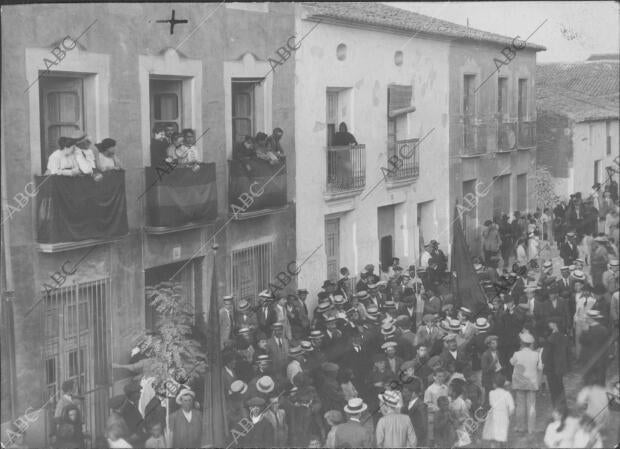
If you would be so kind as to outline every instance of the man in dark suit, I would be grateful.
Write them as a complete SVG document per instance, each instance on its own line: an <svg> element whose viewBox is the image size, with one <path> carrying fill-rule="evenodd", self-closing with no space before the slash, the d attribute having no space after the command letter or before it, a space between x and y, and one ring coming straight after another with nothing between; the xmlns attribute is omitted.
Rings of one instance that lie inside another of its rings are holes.
<svg viewBox="0 0 620 449"><path fill-rule="evenodd" d="M579 254L576 242L575 234L572 232L566 233L565 241L561 243L560 248L560 257L563 259L564 265L569 266L573 263L575 259L579 258Z"/></svg>
<svg viewBox="0 0 620 449"><path fill-rule="evenodd" d="M128 433L129 436L124 439L134 447L142 447L148 436L146 433L144 426L144 420L138 408L138 404L141 392L141 387L138 381L132 380L124 386L124 392L126 397L124 402L120 409L120 413L127 425Z"/></svg>
<svg viewBox="0 0 620 449"><path fill-rule="evenodd" d="M396 316L406 315L411 321L411 330L415 333L417 329L416 328L417 317L416 314L416 297L414 292L412 288L407 287L403 291L401 302L397 309Z"/></svg>
<svg viewBox="0 0 620 449"><path fill-rule="evenodd" d="M269 292L262 292L259 296L261 303L256 313L257 317L258 325L259 329L263 332L268 336L271 335L271 328L273 324L277 321L277 315L276 311L272 308L273 295Z"/></svg>
<svg viewBox="0 0 620 449"><path fill-rule="evenodd" d="M374 445L374 436L371 430L366 426L361 423L361 415L367 409L367 405L359 398L354 398L349 400L347 404L343 409L348 416L348 422L338 425L335 435L335 447L342 448L372 448Z"/></svg>
<svg viewBox="0 0 620 449"><path fill-rule="evenodd" d="M560 333L565 334L566 335L572 322L568 304L566 300L559 295L560 291L557 283L556 284L548 287L547 292L549 296L549 300L545 302L547 309L546 316L550 317L551 316L556 317Z"/></svg>
<svg viewBox="0 0 620 449"><path fill-rule="evenodd" d="M277 322L272 325L273 335L267 342L267 350L274 367L274 372L280 372L284 370L288 362L289 342L283 335L283 327L282 323Z"/></svg>
<svg viewBox="0 0 620 449"><path fill-rule="evenodd" d="M409 393L410 400L404 403L403 412L409 416L415 431L418 445L422 447L426 446L427 430L428 423L427 406L421 396L421 390L422 386L418 380L414 379L411 383L407 384L404 389L405 393Z"/></svg>
<svg viewBox="0 0 620 449"><path fill-rule="evenodd" d="M416 336L411 330L412 322L410 318L399 316L396 321L396 325L401 331L397 339L398 347L398 355L402 357L405 360L411 360L415 356Z"/></svg>
<svg viewBox="0 0 620 449"><path fill-rule="evenodd" d="M222 350L225 346L232 346L235 327L234 304L233 296L225 296L223 299L223 307L219 311L220 340L221 346Z"/></svg>
<svg viewBox="0 0 620 449"><path fill-rule="evenodd" d="M449 334L444 337L444 342L445 346L444 349L440 355L440 360L445 370L452 374L456 372L463 374L471 368L469 358L465 351L457 349L457 334Z"/></svg>
<svg viewBox="0 0 620 449"><path fill-rule="evenodd" d="M566 292L572 293L573 284L570 278L570 270L569 266L562 266L560 269L560 274L561 274L560 278L556 281L556 285L559 293Z"/></svg>
<svg viewBox="0 0 620 449"><path fill-rule="evenodd" d="M566 401L563 382L563 376L568 370L568 337L558 329L561 318L557 317L551 317L548 321L548 328L552 331L547 339L543 349L542 358L544 369L543 369L548 381L552 403L554 407L561 403L566 404Z"/></svg>
<svg viewBox="0 0 620 449"><path fill-rule="evenodd" d="M600 323L605 317L597 310L590 310L587 314L589 324L589 328L581 333L580 340L582 347L581 352L587 359L584 364L585 370L583 380L584 385L598 384L604 387L608 361L608 353L610 333L608 329Z"/></svg>

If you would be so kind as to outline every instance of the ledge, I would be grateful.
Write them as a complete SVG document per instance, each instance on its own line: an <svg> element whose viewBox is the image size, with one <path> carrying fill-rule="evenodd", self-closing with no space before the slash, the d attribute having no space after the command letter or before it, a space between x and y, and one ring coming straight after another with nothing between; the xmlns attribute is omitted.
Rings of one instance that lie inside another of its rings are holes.
<svg viewBox="0 0 620 449"><path fill-rule="evenodd" d="M44 253L56 253L89 247L112 243L122 240L129 235L129 233L125 235L106 239L92 239L75 242L47 243L37 243L38 251Z"/></svg>
<svg viewBox="0 0 620 449"><path fill-rule="evenodd" d="M481 153L471 154L467 154L461 153L459 156L462 158L468 159L475 158L483 157L489 153L485 152L479 152Z"/></svg>
<svg viewBox="0 0 620 449"><path fill-rule="evenodd" d="M210 222L189 223L185 225L172 227L160 226L143 226L144 231L148 234L157 235L161 235L189 230L196 229L208 226L214 223L214 221L208 221Z"/></svg>
<svg viewBox="0 0 620 449"><path fill-rule="evenodd" d="M274 214L279 213L289 208L289 204L287 204L281 207L264 209L256 211L246 212L235 214L229 213L229 218L236 221L241 221Z"/></svg>
<svg viewBox="0 0 620 449"><path fill-rule="evenodd" d="M394 179L388 180L386 183L386 188L389 189L394 189L396 188L408 186L414 183L418 180L419 176L420 175L417 176L404 178Z"/></svg>
<svg viewBox="0 0 620 449"><path fill-rule="evenodd" d="M517 146L517 150L524 151L528 151L534 149L536 149L536 145L531 145L533 146L527 146L521 147Z"/></svg>
<svg viewBox="0 0 620 449"><path fill-rule="evenodd" d="M365 190L366 186L358 188L341 192L324 192L323 194L325 201L330 201L343 199L355 197Z"/></svg>

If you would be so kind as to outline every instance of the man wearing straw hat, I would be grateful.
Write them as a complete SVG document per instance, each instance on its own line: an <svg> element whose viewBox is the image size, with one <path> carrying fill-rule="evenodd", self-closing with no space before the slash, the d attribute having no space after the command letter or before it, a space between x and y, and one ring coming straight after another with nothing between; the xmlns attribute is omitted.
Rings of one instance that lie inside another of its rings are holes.
<svg viewBox="0 0 620 449"><path fill-rule="evenodd" d="M370 448L374 447L373 436L370 430L361 423L361 415L368 408L361 398L351 398L345 406L344 411L347 415L347 422L339 425L335 433L335 447Z"/></svg>
<svg viewBox="0 0 620 449"><path fill-rule="evenodd" d="M172 447L176 448L193 447L198 447L201 445L202 429L202 415L200 411L194 408L195 393L190 389L186 388L181 390L176 398L176 403L182 407L170 416L170 424Z"/></svg>
<svg viewBox="0 0 620 449"><path fill-rule="evenodd" d="M534 337L528 332L520 333L520 337L522 349L514 353L510 361L514 368L512 378L512 385L515 392L516 412L516 431L531 433L535 432L536 422L536 393L539 387L538 376L538 371L542 368L540 358L538 352L533 350Z"/></svg>
<svg viewBox="0 0 620 449"><path fill-rule="evenodd" d="M375 431L377 447L382 448L412 448L416 446L417 440L412 423L408 415L400 413L400 410L403 405L399 394L395 391L387 391L379 395L379 398L383 415L379 420Z"/></svg>

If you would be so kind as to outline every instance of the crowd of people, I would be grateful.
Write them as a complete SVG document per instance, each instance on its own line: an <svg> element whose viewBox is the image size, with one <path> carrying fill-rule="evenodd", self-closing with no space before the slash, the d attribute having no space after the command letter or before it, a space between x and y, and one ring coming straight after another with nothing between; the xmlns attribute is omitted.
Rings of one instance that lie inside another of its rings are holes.
<svg viewBox="0 0 620 449"><path fill-rule="evenodd" d="M249 135L244 136L243 141L235 143L233 147L233 159L245 163L248 171L251 171L251 167L246 161L254 159L262 160L272 165L281 164L285 157L284 152L281 146L280 141L283 135L283 130L280 128L274 128L272 134L269 136L263 132L259 132L253 137Z"/></svg>
<svg viewBox="0 0 620 449"><path fill-rule="evenodd" d="M435 240L426 245L419 266L401 267L398 257L387 267L366 266L355 280L344 266L337 281L324 280L312 315L307 304L308 290L300 287L295 294L284 295L265 290L253 298L224 297L218 317L228 439L230 447L506 447L511 438L537 433L541 419L549 423L540 438L547 447L603 448L602 431L610 420L610 411L620 411L620 385L615 377L608 378L609 362L618 356L619 306L619 262L612 221L598 219L596 228L567 228L558 250L564 265L558 268L552 261L553 247L548 257L539 254L520 260L517 242L522 238L534 239L539 234L543 243L557 238L557 218L544 213L516 214L513 222L486 223L485 239L500 245L483 244L483 256L474 258L473 265L486 298L474 304L449 289L447 259ZM111 399L106 435L108 447L198 447L203 436L202 417L193 388L181 384L175 394L176 409L166 418L162 397L145 392L140 381L145 375L139 362L132 365L112 365L139 372L137 377L125 386L125 394ZM57 413L56 446L75 447L82 438L79 412L67 386L67 396ZM572 398L568 398L563 381L567 373L578 366L582 389ZM537 416L537 401L548 395L554 411L548 416ZM572 238L590 238L590 246L585 254L572 247ZM567 223L576 224L567 212Z"/></svg>

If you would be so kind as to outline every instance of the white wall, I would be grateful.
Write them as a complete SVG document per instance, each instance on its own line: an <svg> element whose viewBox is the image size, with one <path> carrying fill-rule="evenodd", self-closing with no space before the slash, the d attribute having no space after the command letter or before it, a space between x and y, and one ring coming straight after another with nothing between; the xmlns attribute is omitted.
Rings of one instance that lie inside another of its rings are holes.
<svg viewBox="0 0 620 449"><path fill-rule="evenodd" d="M416 263L418 252L416 223L417 203L435 199L438 229L448 228L448 47L448 43L413 37L338 26L321 23L317 28L306 36L295 54L296 70L295 111L297 234L297 256L302 260L324 241L324 217L331 212L347 211L341 219L341 244L340 265L348 267L356 276L366 263L378 264L379 246L377 232L377 207L405 202L395 208L395 256L401 257L401 265ZM325 183L326 87L351 87L351 119L347 124L359 143L366 145L366 190L352 199L326 201L324 197ZM387 164L387 90L390 83L413 86L412 104L418 109L407 117L407 135L398 138L422 138L426 133L435 128L420 146L420 176L414 184L390 188L386 186L380 167L391 168ZM326 275L325 250L321 249L304 265L299 276L299 285L310 289L310 305L314 304L314 297ZM305 36L316 23L297 20L297 36ZM342 43L347 45L347 58L341 62L336 57L336 47ZM394 64L394 53L399 50L404 53L404 63L399 67ZM378 181L378 186L370 196L360 200Z"/></svg>
<svg viewBox="0 0 620 449"><path fill-rule="evenodd" d="M584 198L588 196L594 182L594 161L598 160L602 160L601 167L600 182L602 183L607 180L607 175L604 167L611 165L616 166L613 160L619 153L619 120L614 120L610 122L610 134L612 137L611 154L607 155L606 151L607 147L606 140L606 125L605 121L600 121L576 123L573 128L573 159L574 175L572 178L573 182L568 184L569 193L582 192Z"/></svg>

